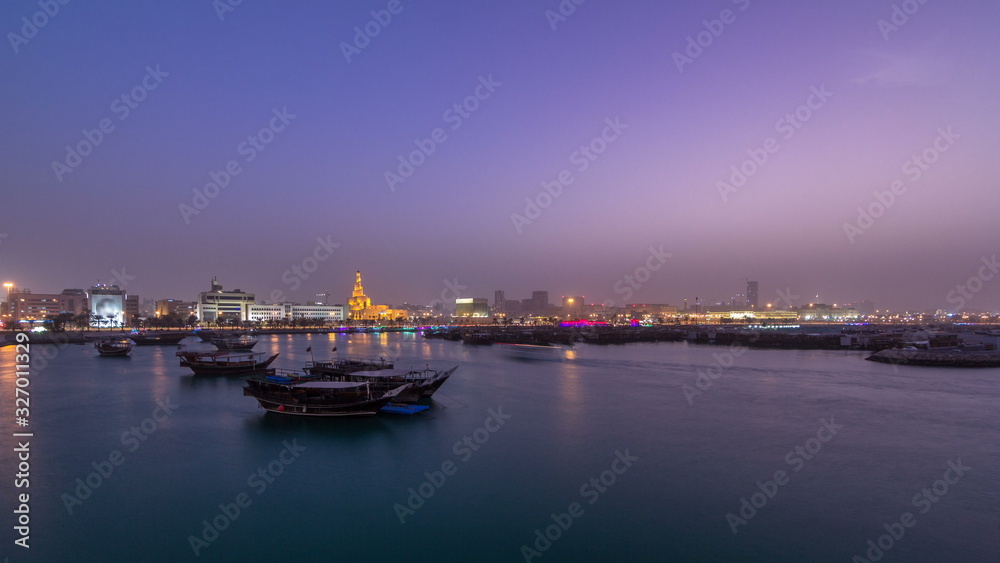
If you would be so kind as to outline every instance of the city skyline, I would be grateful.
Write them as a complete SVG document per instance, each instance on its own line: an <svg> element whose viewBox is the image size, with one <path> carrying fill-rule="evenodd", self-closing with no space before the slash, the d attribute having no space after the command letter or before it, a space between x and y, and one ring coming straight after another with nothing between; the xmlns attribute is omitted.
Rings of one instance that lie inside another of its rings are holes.
<svg viewBox="0 0 1000 563"><path fill-rule="evenodd" d="M534 290L522 297L502 289L493 290L492 299L484 292L477 292L452 280L444 280L444 289L439 297L427 303L404 301L387 305L375 305L362 289L359 294L361 272L356 270L352 296L342 300L333 292L317 293L310 299L290 299L284 292L260 294L250 286L225 286L214 276L208 289L227 293L246 294L252 297L248 302L259 304L318 304L342 307L347 312L375 311L395 306L454 309L459 301L484 301L489 304L490 316L511 314L496 308L507 301L539 311L548 308L556 310L566 307L566 299L579 301L574 307L585 306L589 307L620 308L639 305L671 305L679 311L697 311L696 307L734 310L783 310L800 309L819 305L875 311L875 305L870 299L838 300L827 300L818 295L804 296L791 293L786 289L777 288L771 296L757 304L759 281L743 279L747 293L734 292L727 296L696 296L675 302L648 300L601 301L575 294ZM93 290L112 288L131 298L140 298L144 307L162 301L190 302L195 303L199 300L198 296L166 296L143 294L140 289L127 290L127 280L123 285L99 282L85 288L62 288L63 295L85 295ZM55 290L39 291L7 281L4 295L26 293L42 295L57 295ZM908 309L891 312L927 313L943 309ZM966 308L968 313L997 312ZM883 307L877 310L883 313L890 312L890 308ZM205 288L197 295L205 295Z"/></svg>
<svg viewBox="0 0 1000 563"><path fill-rule="evenodd" d="M252 288L266 301L274 291L302 303L321 293L349 292L351 275L361 269L379 303L431 303L451 286L467 286L461 297L526 296L539 288L600 302L682 303L695 297L724 299L740 291L740 279L761 280L760 302L775 301L776 290L832 303L868 299L891 310L1000 310L1000 284L996 280L993 157L1000 148L994 25L1000 7L984 1L916 4L911 13L897 13L892 2L827 5L769 4L738 0L715 4L632 2L626 11L612 5L512 3L467 10L465 5L370 2L355 6L243 4L234 7L62 5L50 16L35 2L13 2L0 8L8 44L0 65L8 84L2 95L5 218L0 227L0 276L23 287L58 292L66 279L127 283L145 295L181 298L197 294L213 274L230 287ZM648 265L657 267L637 288L625 281Z"/></svg>

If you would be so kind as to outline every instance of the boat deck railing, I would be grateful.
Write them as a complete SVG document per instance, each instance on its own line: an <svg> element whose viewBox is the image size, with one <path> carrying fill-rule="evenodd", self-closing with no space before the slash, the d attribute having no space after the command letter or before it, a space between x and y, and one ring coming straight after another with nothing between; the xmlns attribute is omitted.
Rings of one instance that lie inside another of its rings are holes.
<svg viewBox="0 0 1000 563"><path fill-rule="evenodd" d="M330 360L308 361L304 364L306 368L319 367L333 367L341 365L361 365L384 366L392 366L393 360L383 357L378 358L358 356L338 356Z"/></svg>

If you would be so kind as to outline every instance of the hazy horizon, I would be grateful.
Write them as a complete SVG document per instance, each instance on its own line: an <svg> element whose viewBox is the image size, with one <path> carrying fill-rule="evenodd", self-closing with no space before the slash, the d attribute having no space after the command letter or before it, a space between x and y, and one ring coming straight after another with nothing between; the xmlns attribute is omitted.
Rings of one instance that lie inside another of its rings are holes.
<svg viewBox="0 0 1000 563"><path fill-rule="evenodd" d="M217 276L223 287L304 302L329 291L331 303L347 303L357 269L375 303L429 303L458 286L463 297L525 299L535 290L586 297L590 303L721 301L745 290L745 278L760 282L760 303L778 302L777 290L828 304L870 299L879 309L956 310L955 288L970 285L963 309L1000 311L1000 279L991 269L1000 196L994 168L1000 144L998 4L984 1L800 3L727 0L709 4L526 2L478 5L379 0L349 6L250 2L148 5L58 3L58 13L45 14L37 1L16 0L0 7L7 45L1 49L5 217L0 224L0 277L41 294L115 281L140 297L192 300ZM647 264L657 268L626 297L621 284Z"/></svg>

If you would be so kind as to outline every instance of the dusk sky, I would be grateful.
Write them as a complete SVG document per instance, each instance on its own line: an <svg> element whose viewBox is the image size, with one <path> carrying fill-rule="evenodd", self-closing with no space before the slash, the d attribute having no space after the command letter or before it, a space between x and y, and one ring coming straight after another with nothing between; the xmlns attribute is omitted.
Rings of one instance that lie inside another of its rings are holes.
<svg viewBox="0 0 1000 563"><path fill-rule="evenodd" d="M759 280L761 302L778 302L776 290L828 303L870 299L880 308L955 309L948 292L980 275L966 308L1000 310L1000 275L982 267L998 252L1000 121L1000 5L995 0L795 2L746 0L705 2L398 2L385 0L345 3L247 0L228 10L226 1L52 3L59 12L45 16L46 0L9 0L0 9L6 44L0 48L3 212L0 228L0 277L41 293L115 282L143 298L195 299L215 275L225 287L302 302L329 291L331 302L346 303L358 268L375 303L430 303L456 283L462 296L528 298L532 290L587 297L587 302L625 301L626 278L648 263L660 266L626 300L682 305L684 298L723 299L743 290L744 278ZM284 272L327 253L306 276ZM213 174L229 183L214 193Z"/></svg>

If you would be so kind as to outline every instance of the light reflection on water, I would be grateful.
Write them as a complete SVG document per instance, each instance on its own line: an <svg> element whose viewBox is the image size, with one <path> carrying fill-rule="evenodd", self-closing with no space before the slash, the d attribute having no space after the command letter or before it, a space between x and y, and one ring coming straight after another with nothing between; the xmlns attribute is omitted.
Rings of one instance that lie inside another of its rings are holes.
<svg viewBox="0 0 1000 563"><path fill-rule="evenodd" d="M549 517L579 498L580 485L607 468L615 450L628 448L641 459L544 556L543 561L621 560L842 561L858 553L883 524L907 508L911 496L938 477L948 459L958 456L975 468L891 551L894 559L912 561L988 561L996 552L994 530L1000 472L998 370L943 370L865 363L857 353L750 350L689 405L681 389L714 363L719 348L672 343L570 348L564 362L512 360L491 347L425 339L412 334L262 335L256 351L280 354L274 366L300 370L306 360L327 360L337 354L398 359L399 367L460 368L435 397L426 416L313 419L264 413L252 398L243 397L240 377L196 377L178 365L174 347L136 346L131 359L99 358L90 346L67 346L31 381L37 446L34 516L41 536L36 559L179 561L193 559L185 538L246 487L247 476L274 460L286 440L296 440L307 449L199 560L330 560L333 546L342 560L377 561L399 558L395 548L383 550L388 535L415 560L478 561L518 560L518 550ZM785 466L784 453L810 436L822 416L835 416L846 428L735 538L724 520L759 481ZM72 516L67 514L59 497L113 450L122 450L121 431L141 424L167 396L180 406ZM392 508L447 460L455 461L454 444L483 426L488 410L500 408L511 417L447 482L403 527ZM4 406L13 404L13 346L0 349L0 395ZM0 496L13 498L12 480L0 480ZM10 413L2 413L0 431L15 431Z"/></svg>

